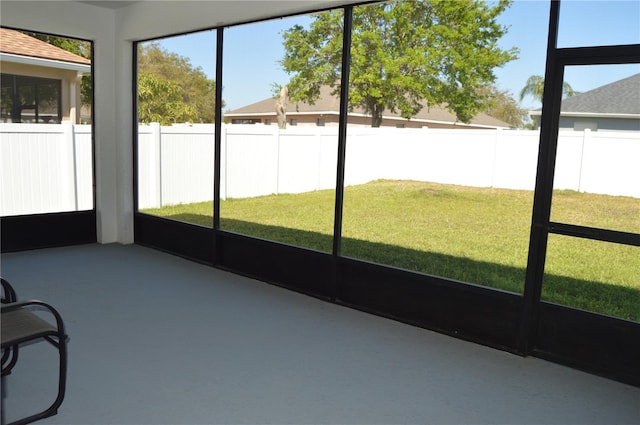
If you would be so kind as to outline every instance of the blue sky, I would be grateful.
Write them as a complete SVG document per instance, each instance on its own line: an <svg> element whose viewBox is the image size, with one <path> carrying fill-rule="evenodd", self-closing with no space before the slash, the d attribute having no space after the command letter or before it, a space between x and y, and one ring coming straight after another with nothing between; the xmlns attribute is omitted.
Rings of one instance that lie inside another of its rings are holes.
<svg viewBox="0 0 640 425"><path fill-rule="evenodd" d="M223 99L226 103L225 110L237 108L270 97L272 83L283 84L287 82L287 74L279 68L278 62L283 56L281 32L296 24L304 25L309 22L309 17L294 17L226 28L224 38ZM640 0L571 0L562 2L558 47L570 47L640 43ZM549 2L545 0L516 0L512 6L499 17L499 22L511 28L499 44L504 48L519 47L519 58L496 70L497 84L500 89L509 91L517 98L528 77L535 74L544 75ZM215 75L215 31L206 31L162 40L161 45L167 49L189 58L194 66L200 67L212 80ZM579 67L570 67L565 70L565 79L576 91L583 92L640 72L640 64ZM521 102L522 107L535 108L541 105L528 97Z"/></svg>

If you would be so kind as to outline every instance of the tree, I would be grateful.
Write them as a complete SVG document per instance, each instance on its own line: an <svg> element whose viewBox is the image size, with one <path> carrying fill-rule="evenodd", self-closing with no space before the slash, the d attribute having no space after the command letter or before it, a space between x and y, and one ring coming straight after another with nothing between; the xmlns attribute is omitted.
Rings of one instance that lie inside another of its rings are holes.
<svg viewBox="0 0 640 425"><path fill-rule="evenodd" d="M165 50L157 43L150 43L144 45L140 44L138 55L138 120L143 123L158 122L163 125L179 122L206 123L213 123L215 119L215 81L208 78L201 68L193 66L188 58L179 55Z"/></svg>
<svg viewBox="0 0 640 425"><path fill-rule="evenodd" d="M500 0L491 4L477 0L408 0L361 6L353 9L353 23L349 88L349 110L362 106L372 117L372 127L379 127L385 109L409 119L427 105L444 105L462 121L467 122L487 103L486 87L495 81L494 69L516 58L517 49L505 51L499 48L496 43L506 32L506 28L497 23L495 18L510 5L511 0ZM285 54L281 62L283 69L292 76L287 86L292 100L303 100L313 104L318 98L321 85L333 87L333 95L339 94L342 44L342 12L333 10L314 15L308 30L298 24L282 33Z"/></svg>
<svg viewBox="0 0 640 425"><path fill-rule="evenodd" d="M544 78L539 75L531 75L527 80L523 88L520 93L520 102L528 95L532 96L536 100L542 102L544 87ZM565 82L563 84L563 97L570 97L576 94L569 83Z"/></svg>
<svg viewBox="0 0 640 425"><path fill-rule="evenodd" d="M181 89L177 83L165 79L159 78L155 75L151 73L144 73L139 76L138 83L138 121L144 123L157 122L163 125L168 125L179 122L190 122L192 117L196 116L197 112L193 106L185 103L182 97Z"/></svg>
<svg viewBox="0 0 640 425"><path fill-rule="evenodd" d="M501 120L511 125L516 128L523 128L527 119L527 112L519 106L518 102L514 99L511 93L507 91L500 91L494 86L490 86L487 90L486 96L488 100L482 111L493 117Z"/></svg>

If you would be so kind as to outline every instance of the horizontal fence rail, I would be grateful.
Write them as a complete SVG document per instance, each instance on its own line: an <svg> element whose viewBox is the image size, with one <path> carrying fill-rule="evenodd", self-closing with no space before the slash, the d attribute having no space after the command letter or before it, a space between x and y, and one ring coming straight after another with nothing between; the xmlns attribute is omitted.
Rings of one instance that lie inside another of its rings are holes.
<svg viewBox="0 0 640 425"><path fill-rule="evenodd" d="M348 128L347 139L345 185L357 185L380 179L411 180L470 186L525 190L534 190L539 131L507 130ZM0 124L1 186L1 212L2 216L92 209L92 191L91 126L63 124ZM335 188L338 129L333 127L290 127L282 131L275 126L253 125L222 125L221 198L246 198L273 194L298 193ZM139 126L138 147L139 209L171 205L213 200L214 124L163 126L152 124ZM635 163L640 156L640 132L560 130L554 188L574 191L640 198L640 167Z"/></svg>

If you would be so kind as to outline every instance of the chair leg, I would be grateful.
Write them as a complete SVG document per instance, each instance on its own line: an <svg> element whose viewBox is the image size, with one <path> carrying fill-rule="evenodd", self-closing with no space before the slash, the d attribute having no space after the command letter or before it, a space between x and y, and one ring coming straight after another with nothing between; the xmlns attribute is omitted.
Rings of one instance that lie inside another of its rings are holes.
<svg viewBox="0 0 640 425"><path fill-rule="evenodd" d="M0 377L0 389L2 389L2 391L0 391L0 424L4 424L6 423L5 414L5 405L4 400L6 396L6 394L4 390L5 386L5 379L7 379L4 376Z"/></svg>
<svg viewBox="0 0 640 425"><path fill-rule="evenodd" d="M6 425L25 425L41 419L55 415L58 411L58 409L63 402L66 390L67 366L67 336L62 336L57 339L57 341L49 338L45 338L51 343L58 348L59 354L59 370L58 393L56 398L52 404L45 410L39 413L15 421Z"/></svg>
<svg viewBox="0 0 640 425"><path fill-rule="evenodd" d="M19 345L9 347L5 348L2 353L2 363L1 376L5 376L10 374L18 359Z"/></svg>

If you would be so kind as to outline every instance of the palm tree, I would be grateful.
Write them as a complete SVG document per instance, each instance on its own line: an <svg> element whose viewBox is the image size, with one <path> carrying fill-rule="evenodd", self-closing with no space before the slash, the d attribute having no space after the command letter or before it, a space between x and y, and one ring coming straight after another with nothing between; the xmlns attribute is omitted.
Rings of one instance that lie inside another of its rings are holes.
<svg viewBox="0 0 640 425"><path fill-rule="evenodd" d="M532 75L527 79L525 86L520 93L520 101L522 101L527 95L531 95L535 100L542 101L544 85L544 78L539 75ZM575 95L576 93L572 88L570 84L566 82L563 82L563 97L570 97Z"/></svg>

